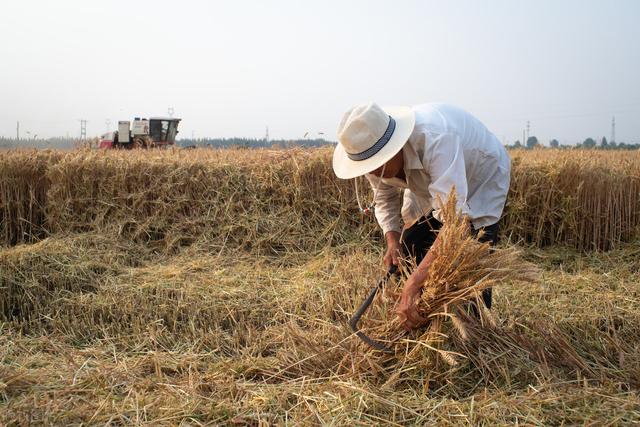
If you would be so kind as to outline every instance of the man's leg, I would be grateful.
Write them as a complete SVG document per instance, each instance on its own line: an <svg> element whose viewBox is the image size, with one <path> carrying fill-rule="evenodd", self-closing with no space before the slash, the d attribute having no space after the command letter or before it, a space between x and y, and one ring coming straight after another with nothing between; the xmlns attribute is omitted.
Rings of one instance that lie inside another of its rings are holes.
<svg viewBox="0 0 640 427"><path fill-rule="evenodd" d="M403 256L413 258L418 266L426 254L435 241L437 236L437 232L443 225L430 214L427 216L423 217L413 225L402 232L401 240L403 251Z"/></svg>
<svg viewBox="0 0 640 427"><path fill-rule="evenodd" d="M492 247L496 246L499 240L498 234L499 232L499 223L497 223L492 225L484 227L479 230L473 230L474 236L478 236L478 240L481 242L489 242ZM492 288L488 288L483 291L482 298L485 306L490 309L492 305Z"/></svg>
<svg viewBox="0 0 640 427"><path fill-rule="evenodd" d="M401 238L404 256L411 256L414 260L418 266L434 242L437 236L437 232L442 227L441 223L430 214L422 218L412 226L403 231ZM478 230L472 229L472 234L478 237L479 242L489 242L492 247L497 245L499 239L498 235L499 231L499 223L497 223ZM482 297L484 303L487 308L491 308L492 304L492 289L488 288L483 291ZM477 308L475 304L471 303L472 310L477 314ZM481 229L484 232L480 233Z"/></svg>

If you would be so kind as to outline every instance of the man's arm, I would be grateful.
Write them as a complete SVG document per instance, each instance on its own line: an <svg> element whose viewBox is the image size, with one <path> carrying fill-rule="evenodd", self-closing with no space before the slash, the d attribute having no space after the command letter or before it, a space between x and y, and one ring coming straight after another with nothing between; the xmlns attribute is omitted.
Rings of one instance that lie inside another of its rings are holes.
<svg viewBox="0 0 640 427"><path fill-rule="evenodd" d="M375 207L374 211L377 221L383 232L387 246L387 250L384 259L384 264L388 269L392 265L398 265L398 255L400 251L401 217L402 200L401 189L384 183L380 178L368 173L366 177L374 190L375 196Z"/></svg>
<svg viewBox="0 0 640 427"><path fill-rule="evenodd" d="M456 187L457 199L457 207L467 216L469 212L467 201L468 188L463 150L458 135L446 134L434 138L429 147L429 154L425 156L424 165L431 179L431 183L428 188L432 199L433 214L436 219L441 220L440 211L442 207L438 202L438 198L445 204L452 188ZM441 243L440 233L420 264L407 280L404 286L399 304L396 310L406 330L412 330L427 322L418 312L416 304L421 294L423 286L427 278L429 269Z"/></svg>
<svg viewBox="0 0 640 427"><path fill-rule="evenodd" d="M404 285L401 297L397 307L396 311L402 322L405 329L409 331L418 327L426 323L427 319L423 318L418 312L416 304L421 295L423 286L427 278L429 269L435 257L440 245L440 236L439 234L424 258L407 280Z"/></svg>

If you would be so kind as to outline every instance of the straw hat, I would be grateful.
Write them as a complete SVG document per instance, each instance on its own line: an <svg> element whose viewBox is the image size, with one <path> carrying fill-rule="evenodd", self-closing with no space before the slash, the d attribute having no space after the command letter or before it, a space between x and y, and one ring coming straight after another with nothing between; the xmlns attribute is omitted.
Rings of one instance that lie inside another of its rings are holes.
<svg viewBox="0 0 640 427"><path fill-rule="evenodd" d="M415 123L414 111L409 107L388 107L382 108L373 103L356 106L345 113L338 129L338 142L333 155L333 170L338 178L347 179L357 177L373 171L388 161L399 152L407 141L413 130Z"/></svg>

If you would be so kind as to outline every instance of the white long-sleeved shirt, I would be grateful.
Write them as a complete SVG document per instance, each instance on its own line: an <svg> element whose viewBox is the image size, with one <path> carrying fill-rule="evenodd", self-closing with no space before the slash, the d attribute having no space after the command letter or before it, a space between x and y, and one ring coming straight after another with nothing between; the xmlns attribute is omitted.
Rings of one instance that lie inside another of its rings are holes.
<svg viewBox="0 0 640 427"><path fill-rule="evenodd" d="M435 103L414 106L416 118L414 130L403 148L405 181L396 178L384 179L370 174L366 175L375 192L375 212L376 218L384 233L391 231L401 231L403 224L408 227L432 211L435 218L441 220L437 196L445 203L452 186L456 188L458 207L464 215L468 215L475 229L494 224L500 219L505 204L510 182L510 159L503 145L481 122L469 113L451 105Z"/></svg>

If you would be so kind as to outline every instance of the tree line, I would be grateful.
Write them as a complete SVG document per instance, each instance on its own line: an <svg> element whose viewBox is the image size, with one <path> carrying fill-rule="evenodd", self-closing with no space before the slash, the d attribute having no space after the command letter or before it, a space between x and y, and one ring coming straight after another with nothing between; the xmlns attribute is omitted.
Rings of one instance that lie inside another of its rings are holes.
<svg viewBox="0 0 640 427"><path fill-rule="evenodd" d="M602 138L599 143L593 138L589 137L582 142L575 145L561 145L557 139L553 139L549 141L549 148L572 149L579 148L586 149L618 150L636 150L640 149L640 143L630 144L623 142L608 141L606 137ZM537 137L533 136L529 136L524 146L518 139L513 145L507 145L508 148L522 149L547 148L541 144Z"/></svg>
<svg viewBox="0 0 640 427"><path fill-rule="evenodd" d="M23 138L19 139L13 138L0 137L0 148L8 149L15 148L32 148L45 149L49 148L60 149L69 149L78 146L78 140L71 138L60 137L46 138L47 139Z"/></svg>
<svg viewBox="0 0 640 427"><path fill-rule="evenodd" d="M198 138L196 139L181 139L176 141L177 146L185 148L205 147L214 148L280 148L303 147L317 147L331 145L335 145L334 142L323 139L268 140L264 139L238 138ZM56 137L58 138L38 139L20 139L0 137L0 148L9 149L13 148L62 149L69 149L86 145L77 139ZM98 144L92 144L93 148ZM90 141L98 141L94 139Z"/></svg>
<svg viewBox="0 0 640 427"><path fill-rule="evenodd" d="M322 139L268 140L264 139L240 138L188 138L177 140L176 145L185 148L205 147L214 148L281 148L304 147L318 147L335 145L335 142ZM43 139L20 139L0 137L0 148L8 149L12 148L69 149L84 145L78 139L58 137ZM560 144L557 139L552 139L548 144L549 148L570 149L580 148L585 149L620 150L640 150L640 143L632 144L621 142L609 141L604 136L599 142L592 138L588 138L576 145L570 145ZM524 145L519 140L511 145L507 145L508 148L522 149L547 148L534 136L530 136Z"/></svg>
<svg viewBox="0 0 640 427"><path fill-rule="evenodd" d="M304 147L318 147L331 145L335 145L335 142L330 141L323 139L306 139L284 140L250 139L252 138L198 138L196 139L181 139L176 142L180 147L225 148L281 148Z"/></svg>

